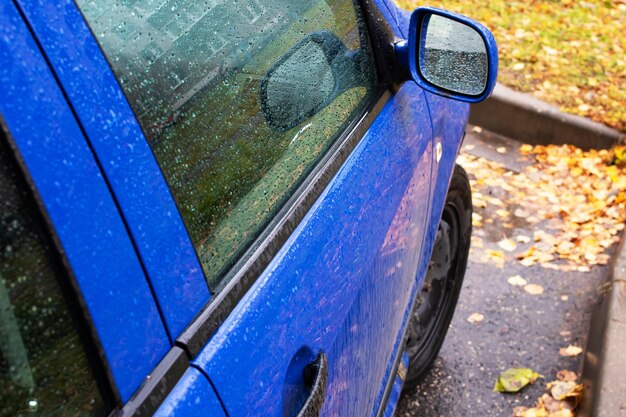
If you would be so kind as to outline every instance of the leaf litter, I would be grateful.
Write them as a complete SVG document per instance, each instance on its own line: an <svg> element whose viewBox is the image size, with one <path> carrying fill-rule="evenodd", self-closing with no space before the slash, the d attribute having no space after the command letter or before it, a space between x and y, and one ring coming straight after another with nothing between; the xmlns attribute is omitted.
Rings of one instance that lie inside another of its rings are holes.
<svg viewBox="0 0 626 417"><path fill-rule="evenodd" d="M546 384L546 392L538 399L533 407L516 407L513 411L513 417L574 417L576 409L581 401L583 390L583 385L577 382L578 377L576 373L568 370L562 370L556 373L557 379Z"/></svg>
<svg viewBox="0 0 626 417"><path fill-rule="evenodd" d="M498 241L499 250L484 250L484 261L495 263L499 268L512 257L522 265L529 267L536 265L546 268L567 271L589 272L594 265L605 265L610 261L606 250L618 241L626 219L626 146L618 146L610 150L595 150L585 151L570 145L557 145L538 146L524 145L519 149L522 155L532 160L521 172L513 172L496 162L464 153L459 156L459 161L473 177L471 181L474 206L478 212L473 217L473 226L478 229L498 221L504 230L510 229L513 221L524 222L534 230L533 236L520 235L505 237ZM492 216L487 217L485 210L488 206L495 209ZM496 188L504 198L496 198L492 192ZM507 207L518 207L511 211Z"/></svg>
<svg viewBox="0 0 626 417"><path fill-rule="evenodd" d="M472 241L483 247L481 228L488 224L498 224L504 232L515 221L525 222L524 229L534 230L531 236L510 231L494 241L498 249L483 249L485 261L494 263L502 269L504 262L514 261L528 267L534 266L565 271L589 272L594 266L609 263L607 249L618 242L626 220L626 146L620 145L610 150L583 151L573 146L539 146L523 145L518 151L531 162L519 172L508 171L503 165L475 156L463 154L458 159L472 177L473 199L476 212L473 218L474 229L478 231ZM577 382L577 373L562 369L556 374L557 379L546 384L546 392L530 407L515 407L513 417L574 417L584 387ZM512 368L499 375L493 391L514 393L535 382L539 375L529 368ZM540 295L544 290L541 285L530 283L519 274L506 279L510 285L522 288L531 295ZM570 345L558 351L562 357L576 357L584 351L578 346ZM562 295L561 300L567 300L568 296Z"/></svg>

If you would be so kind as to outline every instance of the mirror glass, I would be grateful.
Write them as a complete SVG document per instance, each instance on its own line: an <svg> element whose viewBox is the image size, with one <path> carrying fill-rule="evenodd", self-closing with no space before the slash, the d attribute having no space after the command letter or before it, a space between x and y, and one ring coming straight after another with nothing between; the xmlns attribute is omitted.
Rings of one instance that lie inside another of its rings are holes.
<svg viewBox="0 0 626 417"><path fill-rule="evenodd" d="M296 125L316 112L331 96L335 88L335 79L332 67L321 44L311 39L297 46L267 74L261 93L262 106L267 120L274 128L286 130Z"/></svg>
<svg viewBox="0 0 626 417"><path fill-rule="evenodd" d="M422 28L419 61L420 70L425 79L434 85L458 93L472 95L480 95L485 89L487 84L488 64L487 47L481 35L474 29L462 23L443 16L433 14L425 18Z"/></svg>

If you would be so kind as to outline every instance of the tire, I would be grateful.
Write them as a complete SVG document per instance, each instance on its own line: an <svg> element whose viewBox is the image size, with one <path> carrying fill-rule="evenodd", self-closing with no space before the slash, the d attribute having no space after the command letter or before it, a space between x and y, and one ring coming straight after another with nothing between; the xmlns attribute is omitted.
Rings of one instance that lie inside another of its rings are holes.
<svg viewBox="0 0 626 417"><path fill-rule="evenodd" d="M426 276L422 289L416 298L410 320L405 351L409 357L409 365L405 379L403 391L409 391L415 388L432 367L443 343L459 297L466 268L470 245L472 226L472 210L471 191L467 174L463 168L457 165L454 169Z"/></svg>

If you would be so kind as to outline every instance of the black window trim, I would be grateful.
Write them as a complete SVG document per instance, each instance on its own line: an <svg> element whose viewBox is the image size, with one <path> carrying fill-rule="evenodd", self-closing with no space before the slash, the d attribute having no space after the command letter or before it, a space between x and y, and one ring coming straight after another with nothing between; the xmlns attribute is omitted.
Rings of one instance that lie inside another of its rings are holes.
<svg viewBox="0 0 626 417"><path fill-rule="evenodd" d="M106 410L112 411L121 404L121 398L115 384L113 376L84 299L80 290L75 276L43 203L32 178L2 115L0 113L0 142L0 146L6 146L9 156L9 164L13 165L19 188L23 190L26 195L26 204L32 208L35 215L34 222L39 223L38 227L41 231L42 238L51 250L50 257L56 280L66 303L75 328L78 333L80 341L86 354L91 373L95 380Z"/></svg>

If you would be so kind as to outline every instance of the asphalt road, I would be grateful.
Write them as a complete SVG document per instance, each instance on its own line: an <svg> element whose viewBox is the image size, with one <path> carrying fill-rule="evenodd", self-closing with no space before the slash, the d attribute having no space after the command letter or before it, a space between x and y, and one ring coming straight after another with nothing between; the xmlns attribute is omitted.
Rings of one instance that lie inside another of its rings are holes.
<svg viewBox="0 0 626 417"><path fill-rule="evenodd" d="M482 236L484 248L472 248L459 304L445 342L433 369L417 389L401 399L396 415L400 417L414 416L425 417L510 417L515 406L532 406L545 390L544 384L537 383L516 394L494 393L492 388L499 373L510 367L530 367L546 377L546 382L555 379L556 372L562 369L577 371L581 369L583 354L576 357L562 357L558 350L569 345L585 346L591 310L608 272L608 266L596 266L589 272L563 272L535 266L525 267L514 261L507 262L502 269L491 263L484 263L481 251L498 248L496 242L502 238L504 230L496 223L474 230ZM485 135L471 134L466 139L463 151L497 161L514 171L521 170L526 163L516 151L520 144L503 138L493 137L486 140ZM530 295L521 288L509 284L506 279L516 274L544 287L545 291L542 295ZM532 236L532 232L520 221L515 229L506 231L507 235L515 233ZM484 321L472 324L466 320L473 313L484 314ZM493 208L476 209L485 218L497 218L492 212ZM497 147L506 147L506 153L496 152Z"/></svg>

